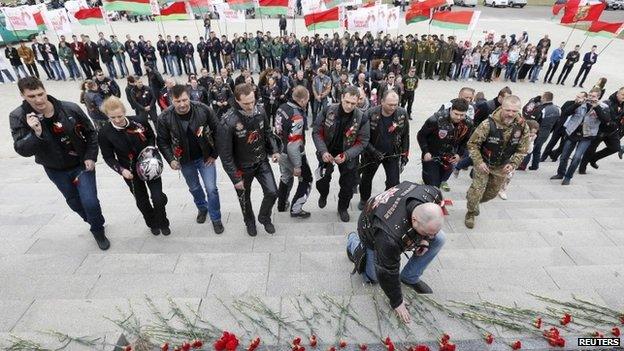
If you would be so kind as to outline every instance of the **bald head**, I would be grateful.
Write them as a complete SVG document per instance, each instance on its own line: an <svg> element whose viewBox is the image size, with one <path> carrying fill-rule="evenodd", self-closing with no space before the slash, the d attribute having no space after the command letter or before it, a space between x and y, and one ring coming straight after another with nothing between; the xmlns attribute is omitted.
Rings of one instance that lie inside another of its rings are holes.
<svg viewBox="0 0 624 351"><path fill-rule="evenodd" d="M415 207L412 213L412 225L418 233L424 236L433 236L440 231L444 222L444 215L442 209L438 204L432 203L425 203L416 207Z"/></svg>

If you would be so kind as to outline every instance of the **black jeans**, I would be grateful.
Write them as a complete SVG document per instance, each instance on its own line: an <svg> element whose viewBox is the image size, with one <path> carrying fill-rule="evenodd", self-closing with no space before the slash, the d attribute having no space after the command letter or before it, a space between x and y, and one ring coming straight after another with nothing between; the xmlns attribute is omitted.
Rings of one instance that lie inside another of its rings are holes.
<svg viewBox="0 0 624 351"><path fill-rule="evenodd" d="M34 62L30 64L27 63L25 64L31 76L35 76L38 78L40 78L39 72Z"/></svg>
<svg viewBox="0 0 624 351"><path fill-rule="evenodd" d="M244 190L236 190L246 226L247 225L255 225L255 217L251 202L251 185L254 178L258 180L263 190L263 198L258 217L258 221L263 224L271 222L272 209L275 203L277 196L277 188L272 169L267 160L249 167L241 168L243 176Z"/></svg>
<svg viewBox="0 0 624 351"><path fill-rule="evenodd" d="M583 63L575 79L574 85L578 85L582 86L586 79L592 67L592 64L587 64ZM582 77L579 83L579 79L582 75Z"/></svg>
<svg viewBox="0 0 624 351"><path fill-rule="evenodd" d="M412 115L412 107L414 100L414 91L405 91L402 98L402 107L406 108L408 113L409 118L411 119Z"/></svg>
<svg viewBox="0 0 624 351"><path fill-rule="evenodd" d="M553 77L558 68L559 62L553 63L554 62L550 62L548 69L544 77L544 83L547 83L545 82L551 83Z"/></svg>
<svg viewBox="0 0 624 351"><path fill-rule="evenodd" d="M371 197L372 181L380 165L382 165L386 175L385 188L386 190L398 184L399 184L400 174L400 157L394 157L386 158L380 162L371 158L364 154L361 158L361 171L360 194L361 201L365 202Z"/></svg>
<svg viewBox="0 0 624 351"><path fill-rule="evenodd" d="M347 210L353 195L353 189L356 179L357 168L356 164L348 161L337 166L340 173L339 182L339 187L340 187L338 195L339 200L338 203L338 210ZM334 164L328 164L319 159L319 166L324 168L324 174L316 183L316 187L322 197L326 198L329 193L331 180L334 169Z"/></svg>
<svg viewBox="0 0 624 351"><path fill-rule="evenodd" d="M48 80L53 79L54 76L53 73L52 73L48 62L44 60L38 60L37 62L41 65L44 70L44 72L46 73Z"/></svg>
<svg viewBox="0 0 624 351"><path fill-rule="evenodd" d="M93 77L93 72L92 72L90 67L88 61L81 61L79 60L78 62L84 73L86 78L88 79L92 79Z"/></svg>
<svg viewBox="0 0 624 351"><path fill-rule="evenodd" d="M166 211L165 207L168 201L167 197L162 190L162 182L161 177L147 182L140 180L136 174L134 174L134 178L131 180L124 179L127 185L134 196L136 204L142 214L147 226L151 228L168 228L170 223L166 215ZM150 194L151 196L151 203L150 200Z"/></svg>
<svg viewBox="0 0 624 351"><path fill-rule="evenodd" d="M422 176L424 184L433 186L440 187L441 183L444 179L448 179L453 170L452 164L450 167L445 167L441 162L436 160L430 161L422 161Z"/></svg>
<svg viewBox="0 0 624 351"><path fill-rule="evenodd" d="M590 145L584 155L580 165L579 170L585 170L589 162L596 162L601 159L609 156L620 151L620 143L621 135L616 131L609 134L600 136L600 135L593 139ZM601 142L604 142L606 147L603 149L597 152L596 151Z"/></svg>
<svg viewBox="0 0 624 351"><path fill-rule="evenodd" d="M292 200L290 210L291 213L300 213L309 196L311 189L311 185L313 181L313 176L305 155L302 155L301 174L296 192ZM292 173L292 169L284 169L289 167L285 165L285 167L282 171L278 192L278 210L285 211L286 202L290 194L294 181ZM279 165L282 165L281 160Z"/></svg>
<svg viewBox="0 0 624 351"><path fill-rule="evenodd" d="M550 139L546 147L541 155L540 161L542 162L546 160L546 158L550 156L554 161L558 158L561 153L565 134L565 128L561 126L553 128ZM562 141L557 149L554 148L561 139Z"/></svg>
<svg viewBox="0 0 624 351"><path fill-rule="evenodd" d="M567 78L573 67L573 65L566 65L564 64L562 71L559 76L557 82L557 84L561 83L561 84L565 83L565 81Z"/></svg>

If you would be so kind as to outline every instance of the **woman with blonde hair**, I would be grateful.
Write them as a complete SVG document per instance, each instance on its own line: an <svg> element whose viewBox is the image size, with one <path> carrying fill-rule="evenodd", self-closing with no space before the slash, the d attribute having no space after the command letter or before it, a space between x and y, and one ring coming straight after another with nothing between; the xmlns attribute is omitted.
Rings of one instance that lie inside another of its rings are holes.
<svg viewBox="0 0 624 351"><path fill-rule="evenodd" d="M135 198L136 204L143 216L145 222L153 235L169 235L171 232L165 209L167 197L162 190L162 182L160 177L148 180L142 180L139 176L136 165L137 159L141 153L149 147L154 147L156 143L155 135L149 124L144 125L136 121L134 117L127 116L125 107L119 98L112 96L102 102L101 110L108 118L110 123L103 125L99 131L98 139L103 158L109 167L122 176ZM154 148L151 152L159 152Z"/></svg>
<svg viewBox="0 0 624 351"><path fill-rule="evenodd" d="M595 89L599 89L601 93L599 97L600 101L603 97L605 92L605 87L607 82L607 78L603 77L601 77L593 87L592 90Z"/></svg>

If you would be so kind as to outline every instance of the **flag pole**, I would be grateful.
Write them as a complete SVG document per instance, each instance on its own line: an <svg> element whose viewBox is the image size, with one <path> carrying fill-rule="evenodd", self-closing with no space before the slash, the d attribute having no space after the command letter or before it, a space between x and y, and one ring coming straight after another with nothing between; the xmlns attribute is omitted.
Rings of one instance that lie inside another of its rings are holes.
<svg viewBox="0 0 624 351"><path fill-rule="evenodd" d="M572 28L572 29L569 34L564 44L564 48L566 47L569 40L576 27L578 22L575 22L573 27Z"/></svg>
<svg viewBox="0 0 624 351"><path fill-rule="evenodd" d="M579 50L582 48L588 37L587 32L585 38L580 45Z"/></svg>
<svg viewBox="0 0 624 351"><path fill-rule="evenodd" d="M615 37L613 38L609 41L609 42L598 54L599 57L603 52L604 51L608 48L606 47L610 47L608 46L614 41Z"/></svg>

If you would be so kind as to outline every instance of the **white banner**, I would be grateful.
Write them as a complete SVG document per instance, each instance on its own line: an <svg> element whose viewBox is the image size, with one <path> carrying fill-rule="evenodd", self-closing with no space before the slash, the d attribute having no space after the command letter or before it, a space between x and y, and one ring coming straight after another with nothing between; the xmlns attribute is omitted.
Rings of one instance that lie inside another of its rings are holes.
<svg viewBox="0 0 624 351"><path fill-rule="evenodd" d="M57 35L71 35L72 31L71 24L67 12L64 8L60 8L60 9L44 11L42 14L46 25L49 30L54 30Z"/></svg>
<svg viewBox="0 0 624 351"><path fill-rule="evenodd" d="M160 7L158 1L159 0L150 0L150 4L151 14L156 16L160 15Z"/></svg>
<svg viewBox="0 0 624 351"><path fill-rule="evenodd" d="M1 9L5 17L6 26L8 30L37 30L38 28L36 22L32 13L27 6L21 6L17 7L5 7Z"/></svg>
<svg viewBox="0 0 624 351"><path fill-rule="evenodd" d="M347 14L347 30L360 31L376 30L378 27L377 21L378 17L378 8L376 7L362 8L355 10L349 11Z"/></svg>
<svg viewBox="0 0 624 351"><path fill-rule="evenodd" d="M219 12L219 19L221 22L234 23L245 23L245 15L243 11L237 11L229 9L224 9Z"/></svg>
<svg viewBox="0 0 624 351"><path fill-rule="evenodd" d="M303 15L304 14L308 14L323 11L325 10L325 6L323 0L302 0L301 2Z"/></svg>
<svg viewBox="0 0 624 351"><path fill-rule="evenodd" d="M387 12L387 31L393 30L397 30L399 27L399 22L401 18L400 9L399 7L392 7L394 8L390 8Z"/></svg>

